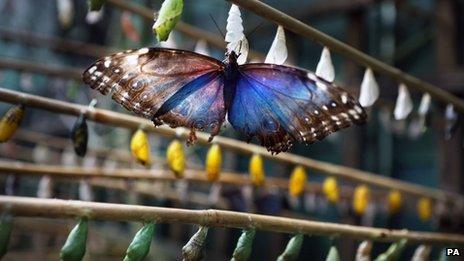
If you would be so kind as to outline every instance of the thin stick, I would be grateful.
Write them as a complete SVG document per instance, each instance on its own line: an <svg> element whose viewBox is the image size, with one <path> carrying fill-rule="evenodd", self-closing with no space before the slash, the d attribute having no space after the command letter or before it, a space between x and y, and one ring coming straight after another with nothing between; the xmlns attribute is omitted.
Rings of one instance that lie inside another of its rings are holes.
<svg viewBox="0 0 464 261"><path fill-rule="evenodd" d="M30 72L35 73L39 73L51 76L63 78L72 79L79 81L81 81L82 69L72 68L60 67L43 64L44 63L31 62L19 59L11 58L0 58L0 68Z"/></svg>
<svg viewBox="0 0 464 261"><path fill-rule="evenodd" d="M283 162L300 165L338 177L349 180L389 189L397 189L403 192L418 196L425 196L437 200L454 202L458 199L462 199L461 195L447 192L437 189L427 187L380 176L374 173L328 163L288 153L281 153L276 155L272 155L264 148L257 145L249 144L226 137L216 136L214 141L222 146L229 149L247 154L258 153L267 158ZM57 100L0 88L0 101L18 104L22 103L28 106L42 109L58 113L79 116L82 112L90 120L101 123L135 130L142 126L146 126L145 131L155 133L170 137L179 137L187 139L189 135L189 131L185 129L174 130L174 129L164 126L155 127L150 121L137 117L112 111L94 108L89 108L85 105L80 105ZM204 144L208 144L209 133L199 132L197 134L198 142Z"/></svg>
<svg viewBox="0 0 464 261"><path fill-rule="evenodd" d="M404 238L413 243L436 244L464 244L464 236L453 234L418 232L365 227L331 223L295 219L271 216L210 209L206 210L191 210L171 208L139 206L119 204L87 202L69 200L47 199L41 199L22 197L0 196L0 207L2 211L7 211L13 215L18 216L61 218L74 218L83 216L95 220L130 221L154 221L158 223L187 224L196 224L211 227L240 228L254 228L269 231L294 234L300 233L312 235L343 236L361 239L369 239L379 241L396 241Z"/></svg>
<svg viewBox="0 0 464 261"><path fill-rule="evenodd" d="M312 39L327 47L332 51L337 52L352 60L372 69L377 72L385 75L397 81L405 84L409 87L421 92L428 93L436 99L446 104L451 102L457 110L464 114L464 101L448 92L436 86L421 80L406 73L394 67L380 61L312 27L258 0L226 0L234 3L264 18L272 21L295 33Z"/></svg>

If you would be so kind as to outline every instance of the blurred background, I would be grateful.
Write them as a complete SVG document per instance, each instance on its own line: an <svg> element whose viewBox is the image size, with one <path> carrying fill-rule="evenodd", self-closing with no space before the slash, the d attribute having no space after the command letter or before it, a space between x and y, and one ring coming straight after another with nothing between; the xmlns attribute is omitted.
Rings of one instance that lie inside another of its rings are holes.
<svg viewBox="0 0 464 261"><path fill-rule="evenodd" d="M454 94L462 97L464 80L464 0L326 0L288 1L266 0L264 2L378 59ZM398 92L398 83L382 75L376 75L380 88L380 99L369 111L369 120L367 124L338 132L312 145L296 144L290 152L315 159L373 172L381 175L462 194L464 190L462 129L460 121L445 116L445 105L434 100L424 126L419 124L417 110L423 93L411 91L415 109L406 120L395 120L392 113ZM153 22L109 4L104 5L101 17L88 17L87 0L66 1L72 4L71 12L60 18L60 0L0 0L0 58L17 58L42 64L69 68L81 72L98 58L110 52L148 46L159 46L151 30ZM375 199L363 215L357 215L350 209L351 199L342 197L337 204L329 204L323 195L309 192L295 200L279 189L253 189L251 198L244 197L243 188L235 186L222 186L219 206L210 204L208 200L212 190L209 185L190 184L186 196L179 196L186 185L179 182L146 185L148 193L137 193L134 188L137 182L124 181L111 188L96 185L92 187L95 201L202 209L208 207L342 223L399 229L464 233L463 216L451 214L437 203L430 220L421 220L416 213L415 202L405 197L405 208L394 216L387 213L385 199ZM59 165L65 165L65 156L73 158L69 133L76 119L28 107L21 129L12 142L0 145L0 158ZM93 97L98 99L97 107L129 113L108 98L97 94L77 79L0 69L0 87L86 105ZM69 220L18 219L6 260L33 259L55 260L73 222ZM143 168L129 158L121 162L116 155L129 153L129 142L133 131L89 122L90 149L105 149L109 154L74 159L75 164L86 166L107 166L131 168ZM100 222L92 222L86 260L105 260L120 259L139 224ZM225 31L227 14L231 4L221 0L190 1L186 0L181 21L222 37L209 14L216 20L221 30ZM158 225L149 260L181 260L180 249L197 228L187 225ZM323 260L331 244L337 244L343 260L353 260L359 240L314 236L305 238L299 260ZM288 63L314 71L321 54L322 45L286 30L286 38L289 55ZM245 31L252 32L248 37L251 49L265 55L275 37L276 25L242 9ZM225 260L230 257L240 230L210 228L206 246L206 260ZM337 82L357 97L364 69L355 62L332 52ZM289 235L259 231L254 242L251 260L273 260L282 252ZM40 177L9 176L1 173L2 194L36 196ZM166 168L164 156L171 139L150 134L151 151L155 160L152 169ZM56 180L53 184L53 198L78 199L79 182ZM224 150L224 169L247 173L249 156ZM193 51L199 41L175 30L164 45ZM207 148L203 146L190 146L186 151L189 166L203 166ZM266 161L266 176L287 178L293 166ZM153 10L159 10L161 0L133 0L132 2ZM319 184L326 176L308 169L308 180ZM224 50L209 45L209 54L221 61L224 57ZM245 140L230 127L222 130L221 135L241 140ZM374 255L386 250L388 244L375 243ZM66 48L66 41L83 44L78 47ZM186 198L193 198L194 192L200 195L198 202L188 202ZM0 103L0 112L4 113L12 105ZM410 246L404 256L411 256L416 247ZM62 48L56 46L57 40L66 40ZM438 250L434 248L432 257L437 256ZM340 179L340 185L351 185Z"/></svg>

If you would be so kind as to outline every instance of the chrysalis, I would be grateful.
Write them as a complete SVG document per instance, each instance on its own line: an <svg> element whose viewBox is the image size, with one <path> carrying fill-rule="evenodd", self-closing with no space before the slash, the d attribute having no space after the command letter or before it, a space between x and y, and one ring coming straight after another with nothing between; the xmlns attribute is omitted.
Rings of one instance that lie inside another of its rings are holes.
<svg viewBox="0 0 464 261"><path fill-rule="evenodd" d="M202 259L204 255L203 246L207 235L208 229L208 227L200 226L199 230L193 235L187 243L182 249L182 251L183 261L197 261L202 260Z"/></svg>
<svg viewBox="0 0 464 261"><path fill-rule="evenodd" d="M336 247L334 246L333 245L330 249L328 254L325 260L328 261L339 261L341 260L340 257L339 253Z"/></svg>
<svg viewBox="0 0 464 261"><path fill-rule="evenodd" d="M53 196L53 181L50 176L46 175L45 175L41 177L41 178L38 185L37 196L39 198L52 198Z"/></svg>
<svg viewBox="0 0 464 261"><path fill-rule="evenodd" d="M210 52L209 51L207 42L203 39L199 39L201 40L198 40L195 46L194 51L194 52L208 56L210 56Z"/></svg>
<svg viewBox="0 0 464 261"><path fill-rule="evenodd" d="M219 178L221 169L222 161L222 155L220 146L217 144L213 144L208 151L206 158L206 172L208 181L212 181L210 182L217 181Z"/></svg>
<svg viewBox="0 0 464 261"><path fill-rule="evenodd" d="M452 104L448 104L446 108L445 115L446 122L445 129L445 138L446 140L450 140L453 136L455 132L458 127L458 114L455 112L454 107Z"/></svg>
<svg viewBox="0 0 464 261"><path fill-rule="evenodd" d="M88 222L86 218L81 218L78 223L71 231L64 245L61 250L60 255L61 260L81 260L85 254L86 250L86 245L88 230Z"/></svg>
<svg viewBox="0 0 464 261"><path fill-rule="evenodd" d="M367 68L364 74L364 76L361 85L359 100L361 106L366 107L373 105L378 98L379 96L379 87L374 75L373 71L369 68Z"/></svg>
<svg viewBox="0 0 464 261"><path fill-rule="evenodd" d="M208 197L208 199L209 205L214 206L219 202L221 195L222 185L219 183L215 183L211 185L210 190Z"/></svg>
<svg viewBox="0 0 464 261"><path fill-rule="evenodd" d="M337 203L339 200L339 190L336 178L332 177L329 177L325 179L323 185L323 192L329 202L333 204Z"/></svg>
<svg viewBox="0 0 464 261"><path fill-rule="evenodd" d="M249 167L249 173L251 180L252 184L256 186L260 186L263 185L265 178L265 174L263 165L263 161L262 157L258 154L253 154L253 155L250 160Z"/></svg>
<svg viewBox="0 0 464 261"><path fill-rule="evenodd" d="M243 230L241 235L239 238L231 259L231 261L244 261L248 260L249 256L251 255L252 249L252 245L255 234L255 230L253 229L249 229L247 230Z"/></svg>
<svg viewBox="0 0 464 261"><path fill-rule="evenodd" d="M39 144L35 146L32 152L32 158L35 163L39 163L44 164L49 163L52 157L51 156L50 150L48 147Z"/></svg>
<svg viewBox="0 0 464 261"><path fill-rule="evenodd" d="M383 261L400 260L401 255L405 247L406 247L407 241L406 239L402 239L398 242L396 242L390 245L390 247L383 253L378 256L375 260L376 261Z"/></svg>
<svg viewBox="0 0 464 261"><path fill-rule="evenodd" d="M68 28L71 24L74 17L74 6L72 1L70 0L57 0L57 3L58 19L60 23L63 28Z"/></svg>
<svg viewBox="0 0 464 261"><path fill-rule="evenodd" d="M421 246L417 247L411 260L414 261L424 261L429 260L429 256L431 251L431 247L427 245L419 245Z"/></svg>
<svg viewBox="0 0 464 261"><path fill-rule="evenodd" d="M136 261L143 260L147 256L149 252L152 239L154 234L155 228L155 224L152 222L146 224L137 232L129 246L124 257L124 261Z"/></svg>
<svg viewBox="0 0 464 261"><path fill-rule="evenodd" d="M88 138L88 128L86 120L86 117L82 114L81 114L75 123L72 129L71 135L71 139L72 139L75 152L78 156L83 157L85 156L87 150Z"/></svg>
<svg viewBox="0 0 464 261"><path fill-rule="evenodd" d="M304 191L306 186L307 179L307 175L305 169L301 166L296 166L292 173L290 177L289 184L289 192L291 196L296 197L300 196Z"/></svg>
<svg viewBox="0 0 464 261"><path fill-rule="evenodd" d="M396 120L403 120L407 118L407 117L411 112L413 108L413 104L408 90L406 85L404 84L400 84L399 89L398 95L394 111L394 116Z"/></svg>
<svg viewBox="0 0 464 261"><path fill-rule="evenodd" d="M87 23L92 25L97 23L102 19L103 15L103 9L101 9L97 11L90 11L90 9L87 13L86 18L85 18Z"/></svg>
<svg viewBox="0 0 464 261"><path fill-rule="evenodd" d="M8 110L5 115L4 115L0 121L0 143L2 143L8 141L13 135L19 126L23 118L25 109L24 105L17 105Z"/></svg>
<svg viewBox="0 0 464 261"><path fill-rule="evenodd" d="M158 42L165 41L168 39L170 33L180 19L182 13L184 1L182 0L165 0L162 5L160 9L157 17L152 28L157 38Z"/></svg>
<svg viewBox="0 0 464 261"><path fill-rule="evenodd" d="M131 15L131 13L127 11L123 11L120 17L120 22L122 31L127 38L134 42L139 42L141 37L139 32L133 22Z"/></svg>
<svg viewBox="0 0 464 261"><path fill-rule="evenodd" d="M88 181L86 180L80 180L79 185L79 199L85 201L93 201L93 197L94 198L92 189Z"/></svg>
<svg viewBox="0 0 464 261"><path fill-rule="evenodd" d="M283 27L279 25L277 29L276 35L267 55L265 61L265 63L277 64L281 65L281 64L285 63L286 60L288 55L287 51L285 35L284 29Z"/></svg>
<svg viewBox="0 0 464 261"><path fill-rule="evenodd" d="M423 197L421 197L418 202L417 205L417 210L419 218L424 222L429 221L432 215L432 202L429 198Z"/></svg>
<svg viewBox="0 0 464 261"><path fill-rule="evenodd" d="M76 166L77 164L77 158L76 154L74 150L74 146L68 145L63 151L61 155L61 164L64 166L70 167L71 166Z"/></svg>
<svg viewBox="0 0 464 261"><path fill-rule="evenodd" d="M11 233L13 226L13 218L11 215L3 213L0 218L0 258L4 256L7 252L9 244Z"/></svg>
<svg viewBox="0 0 464 261"><path fill-rule="evenodd" d="M290 261L297 260L300 252L303 241L304 236L302 234L298 234L298 235L293 236L288 243L283 253L278 257L277 261Z"/></svg>
<svg viewBox="0 0 464 261"><path fill-rule="evenodd" d="M249 48L248 42L243 32L244 28L242 24L242 20L240 11L238 6L232 4L231 9L230 7L229 14L227 20L226 32L225 40L228 44L227 45L227 52L232 52L233 51L239 55L237 62L239 64L244 64L247 59Z"/></svg>
<svg viewBox="0 0 464 261"><path fill-rule="evenodd" d="M169 167L174 173L177 178L183 178L184 174L185 166L185 156L183 147L182 143L178 140L177 139L172 141L169 145L167 149L167 162Z"/></svg>
<svg viewBox="0 0 464 261"><path fill-rule="evenodd" d="M402 206L403 202L402 195L400 191L396 190L393 190L389 192L388 199L388 210L390 214L394 214L398 213Z"/></svg>
<svg viewBox="0 0 464 261"><path fill-rule="evenodd" d="M365 212L369 204L370 198L370 192L369 188L365 185L360 185L355 188L353 198L352 206L355 213L359 215L363 215Z"/></svg>
<svg viewBox="0 0 464 261"><path fill-rule="evenodd" d="M89 10L92 11L97 11L101 10L101 9L103 5L104 3L105 5L106 0L88 0Z"/></svg>
<svg viewBox="0 0 464 261"><path fill-rule="evenodd" d="M420 105L418 110L418 114L421 116L425 117L428 112L430 108L431 102L431 98L430 94L426 93L424 93L421 99Z"/></svg>
<svg viewBox="0 0 464 261"><path fill-rule="evenodd" d="M322 78L329 82L333 82L335 78L335 72L330 53L329 49L326 47L324 47L319 61L317 65L316 71L315 73L317 76Z"/></svg>
<svg viewBox="0 0 464 261"><path fill-rule="evenodd" d="M356 253L355 261L369 261L372 259L370 258L372 247L372 242L367 240L364 240L359 246Z"/></svg>
<svg viewBox="0 0 464 261"><path fill-rule="evenodd" d="M130 146L132 154L137 160L139 162L143 165L148 167L151 163L151 157L149 141L147 134L141 129L138 129L133 135L131 139Z"/></svg>

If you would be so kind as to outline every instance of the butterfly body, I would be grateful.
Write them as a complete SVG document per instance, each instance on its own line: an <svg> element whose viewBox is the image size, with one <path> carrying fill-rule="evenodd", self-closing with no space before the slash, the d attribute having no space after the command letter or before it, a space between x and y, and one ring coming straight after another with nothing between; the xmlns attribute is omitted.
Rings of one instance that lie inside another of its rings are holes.
<svg viewBox="0 0 464 261"><path fill-rule="evenodd" d="M207 131L211 133L211 139L218 134L226 117L232 126L250 140L255 137L269 150L276 153L288 150L295 141L310 143L322 139L330 133L354 124L360 124L366 121L366 114L363 108L343 89L316 76L311 72L287 66L261 63L239 65L234 51L226 55L226 59L222 62L215 59L188 51L159 48L143 48L138 50L131 50L102 58L89 67L83 74L84 82L104 94L112 93L112 98L138 115L151 119L156 125L167 124L172 127L182 126L191 129L190 142L195 141L195 130Z"/></svg>

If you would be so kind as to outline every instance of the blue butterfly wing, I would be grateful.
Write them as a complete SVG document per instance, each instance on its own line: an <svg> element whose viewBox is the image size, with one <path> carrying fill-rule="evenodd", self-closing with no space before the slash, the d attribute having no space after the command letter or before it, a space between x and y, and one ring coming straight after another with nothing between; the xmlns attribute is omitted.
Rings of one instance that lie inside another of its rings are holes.
<svg viewBox="0 0 464 261"><path fill-rule="evenodd" d="M311 143L322 139L329 134L338 130L349 126L353 123L360 124L366 121L366 113L356 100L343 89L321 79L310 72L295 68L270 64L246 64L239 67L239 75L237 81L235 94L228 110L228 120L234 128L243 133L249 138L257 137L263 146L273 152L287 151L295 141Z"/></svg>
<svg viewBox="0 0 464 261"><path fill-rule="evenodd" d="M157 124L166 123L173 127L183 126L195 130L211 130L213 135L217 134L225 116L224 100L222 94L223 86L222 71L224 66L222 62L212 58L192 52L180 50L160 48L144 48L137 50L130 50L105 57L92 64L83 74L83 79L86 84L106 95L112 92L112 98L129 110L140 116L151 119Z"/></svg>

